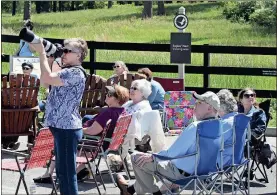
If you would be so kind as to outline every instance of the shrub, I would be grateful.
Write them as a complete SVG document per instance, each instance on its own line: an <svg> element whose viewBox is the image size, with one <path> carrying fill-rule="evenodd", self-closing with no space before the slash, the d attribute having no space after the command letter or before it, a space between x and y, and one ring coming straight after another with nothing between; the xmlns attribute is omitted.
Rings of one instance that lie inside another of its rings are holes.
<svg viewBox="0 0 277 195"><path fill-rule="evenodd" d="M263 9L259 9L254 12L250 17L250 22L255 25L256 24L260 26L271 28L275 26L276 26L276 10L274 13L273 9L267 8Z"/></svg>
<svg viewBox="0 0 277 195"><path fill-rule="evenodd" d="M231 21L242 22L248 22L250 18L250 16L255 10L256 2L254 1L247 1L245 2L228 2L224 4L223 15L225 15L226 19L230 19Z"/></svg>

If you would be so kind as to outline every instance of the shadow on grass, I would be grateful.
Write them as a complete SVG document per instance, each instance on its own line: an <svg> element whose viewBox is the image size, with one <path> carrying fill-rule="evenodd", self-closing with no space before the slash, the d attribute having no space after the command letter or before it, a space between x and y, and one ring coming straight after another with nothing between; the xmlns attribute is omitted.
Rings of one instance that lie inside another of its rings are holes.
<svg viewBox="0 0 277 195"><path fill-rule="evenodd" d="M213 8L217 8L217 7L222 5L222 2L212 2L210 3L201 3L197 4L191 3L182 3L170 6L166 6L169 4L165 4L165 9L166 15L175 15L178 11L178 10L181 6L185 7L187 13L192 13L203 12L209 9ZM156 7L154 8L153 9L153 13L157 13L157 7Z"/></svg>
<svg viewBox="0 0 277 195"><path fill-rule="evenodd" d="M73 24L53 24L55 23L49 24L51 23L47 24L44 24L34 23L34 32L39 32L47 30L49 28L68 28L73 27ZM10 28L14 31L19 33L20 31L23 27L23 26L22 22L18 22L14 23L4 24L2 22L2 28L6 29Z"/></svg>
<svg viewBox="0 0 277 195"><path fill-rule="evenodd" d="M231 29L232 34L234 33L238 34L245 33L249 34L249 35L257 33L257 34L261 36L272 35L276 34L276 27L271 28L267 28L258 26L252 26L252 28L235 29Z"/></svg>
<svg viewBox="0 0 277 195"><path fill-rule="evenodd" d="M105 16L97 19L98 22L103 21L117 21L128 20L132 18L139 19L143 18L142 17L142 13L134 13L130 14L123 15L113 16Z"/></svg>

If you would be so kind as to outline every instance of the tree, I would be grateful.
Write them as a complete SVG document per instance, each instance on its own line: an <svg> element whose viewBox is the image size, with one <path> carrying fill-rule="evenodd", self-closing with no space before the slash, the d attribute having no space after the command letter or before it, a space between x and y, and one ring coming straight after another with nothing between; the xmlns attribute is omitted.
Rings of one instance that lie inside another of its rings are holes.
<svg viewBox="0 0 277 195"><path fill-rule="evenodd" d="M71 1L71 6L70 10L73 11L74 9L74 7L75 1Z"/></svg>
<svg viewBox="0 0 277 195"><path fill-rule="evenodd" d="M59 1L59 12L65 11L64 10L64 2L63 1Z"/></svg>
<svg viewBox="0 0 277 195"><path fill-rule="evenodd" d="M157 14L160 15L165 15L164 1L158 1L158 10Z"/></svg>
<svg viewBox="0 0 277 195"><path fill-rule="evenodd" d="M24 4L24 9L23 20L27 20L31 18L31 1L25 1Z"/></svg>
<svg viewBox="0 0 277 195"><path fill-rule="evenodd" d="M150 18L152 18L152 8L153 2L151 1L144 1L144 5L143 14L142 15L143 19Z"/></svg>
<svg viewBox="0 0 277 195"><path fill-rule="evenodd" d="M50 12L50 1L44 1L40 2L42 3L42 11L45 12Z"/></svg>
<svg viewBox="0 0 277 195"><path fill-rule="evenodd" d="M41 12L41 7L42 9L41 1L36 1L35 3L36 7L36 11L39 15Z"/></svg>
<svg viewBox="0 0 277 195"><path fill-rule="evenodd" d="M113 2L112 1L108 1L108 8L111 8L113 4Z"/></svg>
<svg viewBox="0 0 277 195"><path fill-rule="evenodd" d="M14 1L13 0L12 7L12 16L16 15L16 3L18 2Z"/></svg>
<svg viewBox="0 0 277 195"><path fill-rule="evenodd" d="M53 12L56 12L57 10L57 1L53 1Z"/></svg>
<svg viewBox="0 0 277 195"><path fill-rule="evenodd" d="M88 1L88 9L94 9L95 7L95 1Z"/></svg>

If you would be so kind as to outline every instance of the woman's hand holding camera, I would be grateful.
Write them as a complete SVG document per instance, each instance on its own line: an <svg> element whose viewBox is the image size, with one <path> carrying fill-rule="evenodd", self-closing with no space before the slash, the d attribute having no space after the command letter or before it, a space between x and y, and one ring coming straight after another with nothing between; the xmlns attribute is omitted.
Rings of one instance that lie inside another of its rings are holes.
<svg viewBox="0 0 277 195"><path fill-rule="evenodd" d="M39 43L29 43L30 48L35 51L39 53L41 55L46 55L45 48L44 50L44 45L42 44L42 40L41 38Z"/></svg>

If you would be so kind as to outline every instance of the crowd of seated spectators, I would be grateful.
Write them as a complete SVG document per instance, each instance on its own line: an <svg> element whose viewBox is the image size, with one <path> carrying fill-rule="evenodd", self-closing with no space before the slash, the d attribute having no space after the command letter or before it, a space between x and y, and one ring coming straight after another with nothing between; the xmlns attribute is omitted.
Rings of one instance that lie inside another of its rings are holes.
<svg viewBox="0 0 277 195"><path fill-rule="evenodd" d="M237 100L229 90L225 89L220 90L217 94L209 91L201 95L194 93L193 96L197 99L194 109L194 117L195 121L185 128L173 144L166 150L161 150L158 154L162 156L172 157L189 154L195 151L196 133L196 129L197 125L200 121L221 118L223 130L225 132L224 141L232 140L232 132L234 117L237 113L243 113L251 117L250 123L252 136L258 136L265 132L266 128L266 116L264 111L259 108L256 102L256 94L254 90L250 88L244 88L238 94ZM115 84L106 87L106 96L105 103L108 105L97 115L86 117L87 119L83 121L83 130L84 134L97 136L101 135L107 121L112 118L111 124L107 133L107 138L111 138L118 118L123 115L130 114L136 116L146 111L157 110L163 109L165 91L161 85L153 79L152 71L148 68L141 68L137 73L145 76L145 79L133 80L130 90L122 86ZM159 194L161 193L153 177L153 168L154 158L150 153L137 152L131 155L131 160L134 171L136 177L136 181L133 185L129 185L125 178L120 175L117 176L117 182L122 194L134 194L135 192L139 194L148 193ZM177 179L184 175L187 176L191 175L194 170L195 164L194 156L189 158L177 160L171 163L158 165L160 173L167 175L173 179ZM127 66L121 61L116 61L113 67L115 73L112 77L129 74ZM50 167L43 176L34 179L35 182L43 183L47 183L51 182L49 174L52 174L55 167L53 162ZM224 150L223 157L223 165L230 165L232 158L232 148ZM77 167L78 180L89 174L88 170L83 166ZM139 117L134 117L130 124L130 128L136 128L141 122ZM105 142L103 146L104 151L108 148L109 143Z"/></svg>

